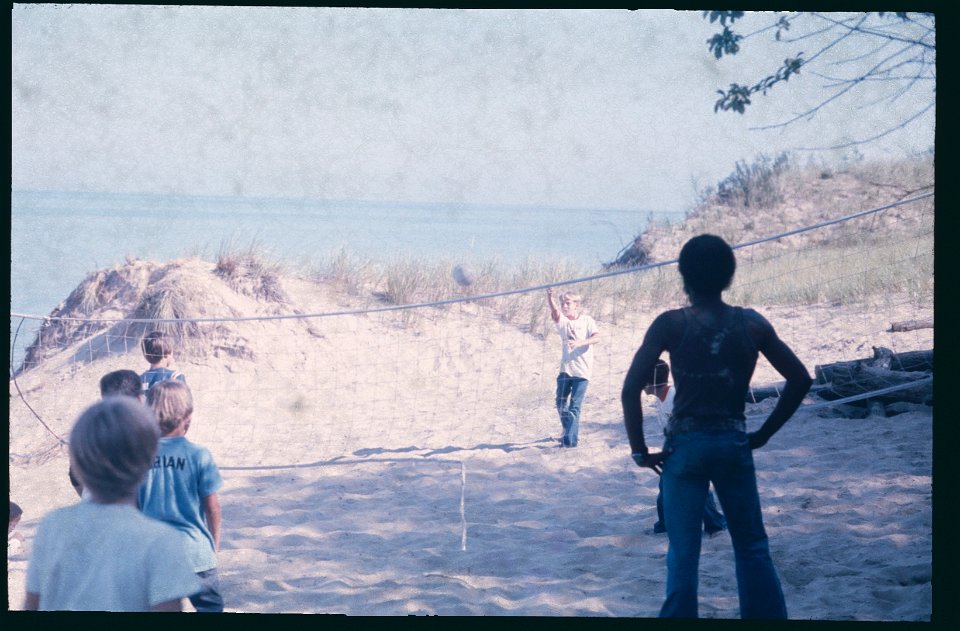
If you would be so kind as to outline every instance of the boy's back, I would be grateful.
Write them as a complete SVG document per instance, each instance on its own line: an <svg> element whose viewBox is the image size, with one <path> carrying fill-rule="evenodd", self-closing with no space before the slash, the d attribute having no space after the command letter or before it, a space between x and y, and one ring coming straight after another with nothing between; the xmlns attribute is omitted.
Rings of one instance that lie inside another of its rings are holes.
<svg viewBox="0 0 960 631"><path fill-rule="evenodd" d="M103 504L91 501L78 503L53 511L43 519L37 531L27 577L27 591L42 595L38 603L42 610L105 611L146 611L158 603L178 599L200 587L195 575L183 563L182 544L171 527L144 516L129 504Z"/></svg>
<svg viewBox="0 0 960 631"><path fill-rule="evenodd" d="M109 396L85 410L76 420L70 433L69 450L72 464L90 499L45 515L37 530L27 574L26 610L180 611L180 599L197 592L202 586L186 557L182 540L174 528L142 515L136 508L136 493L156 453L159 432L155 414L131 397Z"/></svg>
<svg viewBox="0 0 960 631"><path fill-rule="evenodd" d="M142 392L145 396L154 384L165 381L170 379L174 379L182 383L186 383L185 376L180 372L164 367L153 367L141 374Z"/></svg>
<svg viewBox="0 0 960 631"><path fill-rule="evenodd" d="M209 528L204 511L204 498L218 491L222 484L222 478L210 452L205 448L191 442L184 436L160 438L157 457L138 493L138 502L145 515L164 521L175 527L183 536L188 556L197 573L217 567L214 537Z"/></svg>

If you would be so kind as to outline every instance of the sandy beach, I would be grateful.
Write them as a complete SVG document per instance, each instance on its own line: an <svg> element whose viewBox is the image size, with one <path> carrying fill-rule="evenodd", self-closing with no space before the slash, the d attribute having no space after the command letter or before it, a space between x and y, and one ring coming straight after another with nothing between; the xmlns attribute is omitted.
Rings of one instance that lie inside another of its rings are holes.
<svg viewBox="0 0 960 631"><path fill-rule="evenodd" d="M223 540L219 563L227 611L254 613L328 613L362 615L656 616L664 595L667 536L653 534L657 476L631 462L618 398L623 373L654 311L607 326L583 412L580 448L557 449L559 426L551 400L559 348L556 336L538 339L488 317L469 305L436 314L428 321L402 328L376 317L350 316L331 322L256 322L237 332L247 355L178 361L197 397L191 439L210 448L222 471ZM842 418L827 408L800 412L755 456L764 517L791 618L817 620L924 621L932 616L932 410L921 407L891 417ZM39 521L48 511L78 500L67 482L65 449L39 454L67 432L77 411L94 400L99 375L120 367L141 367L136 347L86 362L55 358L11 383L11 498L23 507L23 549L8 556L9 609L21 609L31 541ZM824 358L869 357L869 344L932 349L932 330L900 334L882 333L892 315L824 307L764 311L810 369ZM709 618L738 618L733 556L727 533L704 539L700 577L700 615ZM773 405L769 399L747 406L752 428ZM334 368L316 359L337 344L348 344ZM652 418L645 425L649 445L659 448L662 430ZM777 375L761 360L754 382L767 383ZM386 366L403 363L408 387ZM338 394L323 390L336 372ZM416 410L406 422L396 407ZM89 392L92 396L54 396L64 392ZM409 357L388 357L388 346Z"/></svg>

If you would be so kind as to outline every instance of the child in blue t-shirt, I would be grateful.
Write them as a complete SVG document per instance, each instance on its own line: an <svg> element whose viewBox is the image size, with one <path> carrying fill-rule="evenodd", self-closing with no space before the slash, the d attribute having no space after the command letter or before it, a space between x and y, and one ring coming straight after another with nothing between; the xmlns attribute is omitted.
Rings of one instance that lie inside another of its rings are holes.
<svg viewBox="0 0 960 631"><path fill-rule="evenodd" d="M151 367L141 375L142 391L145 396L154 384L171 379L174 379L185 384L186 380L184 375L180 372L170 368L173 351L172 344L164 332L157 330L149 333L143 338L141 346L145 358Z"/></svg>
<svg viewBox="0 0 960 631"><path fill-rule="evenodd" d="M191 423L193 404L191 392L185 384L175 380L167 380L155 384L149 391L147 400L157 416L161 435L156 458L139 490L138 503L144 514L172 525L180 532L188 556L202 584L202 590L189 598L198 612L223 612L223 600L220 593L217 559L220 543L221 510L217 492L224 483L210 452L205 448L189 441L185 436Z"/></svg>

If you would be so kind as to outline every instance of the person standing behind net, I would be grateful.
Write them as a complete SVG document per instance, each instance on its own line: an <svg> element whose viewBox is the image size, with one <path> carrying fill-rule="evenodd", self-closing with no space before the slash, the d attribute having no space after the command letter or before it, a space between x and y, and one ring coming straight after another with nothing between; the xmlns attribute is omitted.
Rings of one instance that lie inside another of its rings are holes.
<svg viewBox="0 0 960 631"><path fill-rule="evenodd" d="M669 419L672 415L675 391L668 382L670 372L669 365L661 359L657 359L653 377L643 391L647 394L652 396L661 427L666 428ZM712 536L726 529L726 522L722 514L716 506L712 492L708 492L704 509L703 520L704 531L708 536ZM653 527L653 533L658 534L666 533L666 523L663 512L663 487L661 478L658 485L658 495L656 500L657 520Z"/></svg>
<svg viewBox="0 0 960 631"><path fill-rule="evenodd" d="M600 334L596 323L592 317L581 313L581 298L577 293L567 292L561 294L558 307L552 288L548 288L547 293L551 316L561 337L562 351L560 371L557 377L556 396L555 400L563 431L560 441L560 447L577 448L581 407L592 371L593 347L600 339Z"/></svg>
<svg viewBox="0 0 960 631"><path fill-rule="evenodd" d="M187 559L181 539L175 529L143 515L136 507L137 490L156 455L159 433L154 415L147 407L130 398L112 395L88 408L78 417L71 431L69 445L70 459L89 496L88 500L55 510L44 517L37 530L27 571L24 610L112 611L181 611L181 599L197 591L201 586Z"/></svg>
<svg viewBox="0 0 960 631"><path fill-rule="evenodd" d="M193 409L192 395L189 388L179 381L167 380L155 384L148 393L147 403L155 412L161 434L157 456L138 492L138 504L145 515L168 523L178 530L194 570L201 581L202 589L188 598L198 612L223 612L223 600L220 591L217 557L220 545L221 510L217 492L224 482L210 452L205 448L189 441L185 436L190 426Z"/></svg>
<svg viewBox="0 0 960 631"><path fill-rule="evenodd" d="M143 404L144 399L140 377L135 371L126 369L122 369L107 373L101 377L99 384L101 398L112 396L126 396L137 400ZM73 472L72 467L68 467L68 476L71 484L79 496L83 499L83 484Z"/></svg>
<svg viewBox="0 0 960 631"><path fill-rule="evenodd" d="M796 411L813 382L798 357L777 335L772 325L755 310L727 305L720 295L731 283L736 265L732 248L718 236L704 234L690 239L680 251L679 269L691 306L661 313L651 325L626 375L621 395L625 423L634 462L662 474L664 513L668 527L666 598L659 613L661 617L698 617L698 571L701 541L700 525L709 483L713 483L728 523L735 559L741 618L786 619L787 611L779 579L772 561L763 521L751 450L762 447ZM676 390L674 410L668 426L662 451L650 454L644 440L640 393L662 352L669 352ZM759 353L763 354L787 382L773 411L757 431L746 433L744 410L747 390Z"/></svg>
<svg viewBox="0 0 960 631"><path fill-rule="evenodd" d="M145 396L154 384L171 379L175 379L180 382L186 384L185 376L181 372L171 369L173 350L171 341L164 332L157 330L149 333L143 338L141 345L143 354L150 367L141 376L142 392Z"/></svg>

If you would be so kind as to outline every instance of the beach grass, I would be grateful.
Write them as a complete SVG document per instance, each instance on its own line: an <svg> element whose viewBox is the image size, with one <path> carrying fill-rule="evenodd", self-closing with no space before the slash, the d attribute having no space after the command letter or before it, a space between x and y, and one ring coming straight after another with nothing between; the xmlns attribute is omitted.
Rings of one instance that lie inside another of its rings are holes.
<svg viewBox="0 0 960 631"><path fill-rule="evenodd" d="M575 265L569 261L528 258L512 265L496 259L476 262L468 267L474 282L463 288L452 279L453 259L429 260L414 256L378 261L341 250L314 267L311 276L315 281L332 283L353 296L373 296L386 305L419 305L563 283L557 291L572 290L581 293L595 316L614 323L640 305L674 305L686 302L676 265L668 264L684 241L695 234L713 233L735 245L774 234L782 224L798 229L838 204L837 199L879 199L862 195L860 188L889 193L898 199L933 188L933 154L898 161L868 162L859 159L829 166L819 163L802 164L783 153L772 158L761 155L751 163L738 162L733 172L716 186L703 192L699 202L680 223L651 221L637 242L671 243L673 249L660 247L659 265L588 282L567 284L571 280L602 274L606 270ZM738 270L727 297L732 302L763 305L862 304L881 302L890 294L903 294L918 305L933 303L933 199L928 199L898 208L880 218L870 217L738 250ZM548 329L548 313L544 291L490 297L477 303L503 321L542 336ZM814 187L821 189L826 187L804 212L803 195ZM412 315L403 317L405 324L417 319Z"/></svg>
<svg viewBox="0 0 960 631"><path fill-rule="evenodd" d="M262 244L255 240L244 246L231 241L222 242L216 257L214 273L225 281L237 292L270 302L285 303L289 300L281 285L280 279L285 271L284 264Z"/></svg>

